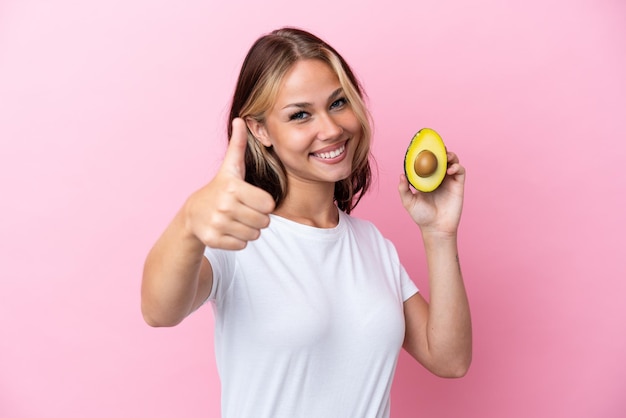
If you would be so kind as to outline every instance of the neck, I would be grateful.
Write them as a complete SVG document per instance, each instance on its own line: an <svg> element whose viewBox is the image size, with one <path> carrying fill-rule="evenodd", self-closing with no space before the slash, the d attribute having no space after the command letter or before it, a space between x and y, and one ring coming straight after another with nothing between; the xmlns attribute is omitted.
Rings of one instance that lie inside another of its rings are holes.
<svg viewBox="0 0 626 418"><path fill-rule="evenodd" d="M334 203L334 184L329 184L324 187L294 187L290 185L287 195L279 207L275 209L274 214L299 223L320 228L332 228L337 226L339 218L338 209Z"/></svg>

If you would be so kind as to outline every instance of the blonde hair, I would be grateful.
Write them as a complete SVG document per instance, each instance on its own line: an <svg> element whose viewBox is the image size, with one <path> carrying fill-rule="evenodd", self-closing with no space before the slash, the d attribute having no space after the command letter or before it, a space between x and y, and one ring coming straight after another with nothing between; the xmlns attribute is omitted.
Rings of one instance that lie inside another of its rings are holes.
<svg viewBox="0 0 626 418"><path fill-rule="evenodd" d="M347 213L354 209L371 184L370 152L371 134L371 119L364 101L364 95L362 87L347 63L336 50L315 35L297 28L281 28L261 37L253 44L243 63L235 89L228 124L228 138L232 133L231 123L234 118L252 118L264 124L265 113L271 109L277 97L279 88L284 76L297 61L305 59L317 59L326 63L336 73L347 99L361 126L362 136L357 146L352 163L353 167L352 173L348 178L336 182L334 197L338 207ZM287 176L284 166L272 148L264 147L248 130L248 145L245 157L246 181L267 191L274 197L277 207L281 204L288 191Z"/></svg>

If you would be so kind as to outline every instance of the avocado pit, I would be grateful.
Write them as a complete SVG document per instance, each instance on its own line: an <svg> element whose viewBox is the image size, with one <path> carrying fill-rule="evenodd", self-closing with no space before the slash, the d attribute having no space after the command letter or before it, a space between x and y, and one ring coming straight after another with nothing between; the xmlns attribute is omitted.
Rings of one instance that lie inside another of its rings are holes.
<svg viewBox="0 0 626 418"><path fill-rule="evenodd" d="M420 177L425 178L430 176L436 172L438 165L438 161L434 153L428 150L422 150L415 159L414 164L414 169L416 174Z"/></svg>

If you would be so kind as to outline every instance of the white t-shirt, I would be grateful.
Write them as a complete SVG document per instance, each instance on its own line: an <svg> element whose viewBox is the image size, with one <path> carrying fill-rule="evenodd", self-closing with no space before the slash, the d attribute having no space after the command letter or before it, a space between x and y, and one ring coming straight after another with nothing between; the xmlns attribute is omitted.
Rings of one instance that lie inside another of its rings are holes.
<svg viewBox="0 0 626 418"><path fill-rule="evenodd" d="M227 418L389 418L391 383L404 336L403 302L418 291L400 262L394 246L369 222L349 216L340 211L339 223L335 228L322 229L300 224L272 214L269 228L263 230L259 239L251 242L241 251L207 249L205 253L213 268L214 283L210 298L215 316L215 354L222 387L222 417Z"/></svg>

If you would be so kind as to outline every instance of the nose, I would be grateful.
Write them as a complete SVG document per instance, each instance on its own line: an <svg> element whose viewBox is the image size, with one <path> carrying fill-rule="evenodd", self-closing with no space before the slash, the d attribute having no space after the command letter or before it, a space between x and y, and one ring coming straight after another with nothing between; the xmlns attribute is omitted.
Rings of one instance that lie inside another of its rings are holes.
<svg viewBox="0 0 626 418"><path fill-rule="evenodd" d="M343 129L339 123L333 117L333 116L325 112L318 120L319 125L318 129L318 139L325 141L337 138L343 134Z"/></svg>

